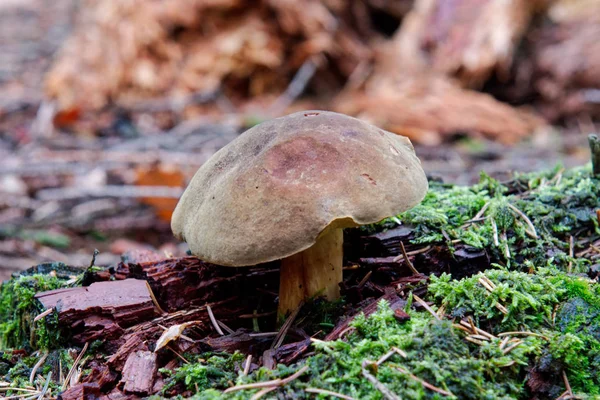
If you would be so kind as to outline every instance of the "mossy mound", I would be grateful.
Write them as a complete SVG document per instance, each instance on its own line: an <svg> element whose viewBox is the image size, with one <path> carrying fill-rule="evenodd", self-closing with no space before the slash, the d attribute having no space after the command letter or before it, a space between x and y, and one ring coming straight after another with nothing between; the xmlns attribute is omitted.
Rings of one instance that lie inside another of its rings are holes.
<svg viewBox="0 0 600 400"><path fill-rule="evenodd" d="M243 376L244 354L183 354L190 363L173 370L160 372L166 383L162 396L185 394L200 399L246 399L258 394L260 388L223 392L232 386L286 378L307 366L302 375L265 394L263 398L330 399L323 389L358 399L383 399L387 390L401 398L420 399L460 398L471 399L553 399L563 395L567 381L575 394L584 398L600 398L600 380L596 371L600 370L600 290L597 283L600 231L597 211L600 207L600 180L592 176L590 167L565 171L561 168L538 174L517 175L511 182L500 183L483 174L479 184L467 188L433 182L423 203L408 212L364 229L378 231L397 226L398 221L412 227L411 240L413 248L440 248L452 255L458 246L483 250L490 261L478 270L460 275L462 280L445 273L430 277L426 298L437 315L412 307L413 296L405 290L410 322L399 322L387 303L381 301L375 314L355 318L351 325L353 329L340 340L325 342L315 340L311 348L314 353L296 364L279 366L273 370L261 368ZM4 285L1 292L0 329L2 347L49 348L61 343L50 328L33 327L31 317L41 312L32 300L36 292L65 286L66 278L39 274L19 277ZM299 319L307 325L332 328L344 304L327 310L322 320L313 316ZM15 363L6 373L18 376ZM376 362L391 351L386 361ZM53 323L47 317L43 324Z"/></svg>

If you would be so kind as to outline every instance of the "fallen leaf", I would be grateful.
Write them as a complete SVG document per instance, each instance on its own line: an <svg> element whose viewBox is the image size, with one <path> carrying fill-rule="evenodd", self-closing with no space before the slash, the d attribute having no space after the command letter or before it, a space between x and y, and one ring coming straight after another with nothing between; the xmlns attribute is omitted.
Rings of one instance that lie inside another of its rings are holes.
<svg viewBox="0 0 600 400"><path fill-rule="evenodd" d="M187 327L201 323L201 321L191 321L185 323L174 325L165 330L156 342L156 346L154 351L155 353L172 341L179 339L183 332Z"/></svg>

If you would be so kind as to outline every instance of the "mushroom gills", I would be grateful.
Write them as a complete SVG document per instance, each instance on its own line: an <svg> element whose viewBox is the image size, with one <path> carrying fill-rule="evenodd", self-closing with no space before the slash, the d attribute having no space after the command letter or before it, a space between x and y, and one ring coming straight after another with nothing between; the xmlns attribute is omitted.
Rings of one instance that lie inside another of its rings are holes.
<svg viewBox="0 0 600 400"><path fill-rule="evenodd" d="M290 256L281 260L279 299L278 313L281 318L291 311L295 310L302 301L312 297L323 296L330 301L338 299L340 295L339 283L342 282L343 252L343 229L331 227L321 234L314 245L303 251Z"/></svg>

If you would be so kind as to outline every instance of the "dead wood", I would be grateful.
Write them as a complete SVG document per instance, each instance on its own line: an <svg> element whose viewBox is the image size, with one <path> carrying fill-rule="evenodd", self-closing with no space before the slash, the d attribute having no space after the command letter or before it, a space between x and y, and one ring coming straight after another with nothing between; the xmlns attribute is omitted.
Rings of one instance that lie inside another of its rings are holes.
<svg viewBox="0 0 600 400"><path fill-rule="evenodd" d="M125 393L131 393L141 395L147 395L151 393L154 385L155 376L157 369L157 357L155 353L148 351L137 351L130 354L123 368L120 386Z"/></svg>
<svg viewBox="0 0 600 400"><path fill-rule="evenodd" d="M508 2L500 0L488 0L484 1L464 0L449 2L442 0L417 0L393 39L394 54L387 62L395 64L388 68L400 68L413 73L427 68L438 75L456 77L463 87L480 87L494 72L506 76L512 63L515 50L525 32L536 9L543 5L543 1L520 0Z"/></svg>
<svg viewBox="0 0 600 400"><path fill-rule="evenodd" d="M543 120L529 112L517 109L496 100L490 95L462 88L457 84L438 74L430 73L408 74L400 69L390 74L384 71L376 72L364 91L344 93L336 101L336 110L347 114L356 115L389 131L406 136L416 143L430 145L440 144L448 136L467 133L476 136L490 138L505 144L513 144L545 125Z"/></svg>
<svg viewBox="0 0 600 400"><path fill-rule="evenodd" d="M94 398L98 398L101 394L99 385L95 383L85 382L87 383L80 383L63 392L58 395L58 400L78 400Z"/></svg>
<svg viewBox="0 0 600 400"><path fill-rule="evenodd" d="M114 276L118 279L133 278L143 279L148 281L161 307L168 311L174 311L189 307L202 305L208 301L214 302L230 297L231 293L246 293L254 291L256 287L264 286L267 281L274 285L278 279L278 271L277 267L263 268L225 268L205 263L194 257L185 257L177 259L167 259L156 262L130 263L122 263L116 268ZM262 285L257 284L261 281Z"/></svg>
<svg viewBox="0 0 600 400"><path fill-rule="evenodd" d="M58 100L61 108L99 108L111 99L124 103L131 103L138 99L168 95L168 99L179 99L166 104L186 104L192 92L209 98L217 91L237 98L279 93L283 92L295 73L305 61L316 55L327 54L343 76L349 76L359 62L370 54L369 49L340 18L349 6L345 5L330 8L320 0L303 2L263 0L251 5L235 0L206 1L202 0L180 3L150 3L139 1L124 3L117 0L84 1L74 34L64 48L47 78L47 93ZM83 55L82 50L91 48L96 50Z"/></svg>
<svg viewBox="0 0 600 400"><path fill-rule="evenodd" d="M547 118L554 121L564 117L583 116L596 117L600 116L600 41L600 4L596 1L557 1L550 8L548 12L551 21L532 31L528 37L528 43L531 49L531 58L522 60L518 73L525 77L529 74L530 87L541 96L540 108Z"/></svg>
<svg viewBox="0 0 600 400"><path fill-rule="evenodd" d="M158 313L153 302L146 282L141 280L129 279L123 281L109 282L99 282L86 287L68 288L39 293L34 297L47 309L57 309L59 322L63 327L70 330L73 335L73 340L78 343L82 343L98 339L108 339L117 337L123 333L125 328L141 321L150 319Z"/></svg>

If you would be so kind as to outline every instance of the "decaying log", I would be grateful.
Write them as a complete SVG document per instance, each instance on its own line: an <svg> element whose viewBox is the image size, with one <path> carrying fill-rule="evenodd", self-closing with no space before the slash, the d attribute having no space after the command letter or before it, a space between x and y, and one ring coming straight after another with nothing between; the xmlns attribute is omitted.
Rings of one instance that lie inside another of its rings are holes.
<svg viewBox="0 0 600 400"><path fill-rule="evenodd" d="M426 145L440 144L446 137L458 134L480 135L507 144L513 144L545 125L544 121L528 111L517 109L496 100L490 95L462 88L447 78L431 72L410 74L399 70L390 71L380 70L372 77L364 91L344 93L337 99L335 109L346 114L355 115L389 131L409 137L413 142Z"/></svg>
<svg viewBox="0 0 600 400"><path fill-rule="evenodd" d="M60 108L100 108L110 100L125 104L167 94L171 108L183 108L190 103L203 103L223 92L238 97L256 96L283 92L294 72L306 61L321 54L328 54L328 63L334 64L342 76L348 76L362 59L368 58L371 49L341 20L351 6L341 2L334 8L319 0L307 0L303 2L265 0L249 3L230 0L165 3L150 3L139 0L123 3L118 0L85 1L80 11L73 37L67 42L47 78L47 94L58 101ZM96 50L83 56L83 50L91 48Z"/></svg>
<svg viewBox="0 0 600 400"><path fill-rule="evenodd" d="M222 267L206 263L195 257L188 257L157 260L152 254L142 252L138 254L131 254L112 273L105 271L96 274L89 280L124 279L131 278L142 279L148 281L157 300L161 307L168 312L201 306L208 302L220 301L230 297L233 292L242 295L251 295L255 293L256 288L268 286L277 288L279 273L276 263L262 267L239 268Z"/></svg>
<svg viewBox="0 0 600 400"><path fill-rule="evenodd" d="M73 333L73 338L78 344L98 339L109 339L121 335L128 326L150 319L158 314L153 302L149 287L145 281L132 279L127 279L122 281L102 282L95 283L87 287L81 287L60 289L39 293L34 297L42 304L45 309L55 309L58 314L59 324Z"/></svg>
<svg viewBox="0 0 600 400"><path fill-rule="evenodd" d="M547 118L554 121L564 117L586 115L594 117L600 116L600 39L600 3L596 1L562 1L554 1L548 12L550 20L528 35L531 60L522 60L519 72L530 72L530 87L541 96L541 110Z"/></svg>
<svg viewBox="0 0 600 400"><path fill-rule="evenodd" d="M169 314L132 326L125 330L123 336L110 347L114 347L114 352L108 360L108 364L117 371L121 371L126 361L131 353L140 350L144 351L153 350L154 344L165 330L161 327L167 328L173 325L179 324L191 321L197 321L194 325L194 329L201 331L206 337L211 331L209 317L205 306L202 307L180 311ZM227 306L236 300L236 297L213 303L212 302L211 307L216 318L225 322L231 319L235 319L237 315L247 310L241 305Z"/></svg>
<svg viewBox="0 0 600 400"><path fill-rule="evenodd" d="M396 66L413 71L429 69L442 75L456 77L465 87L479 87L496 71L505 77L511 65L515 49L524 34L535 11L542 4L541 0L518 0L514 1L494 0L459 0L450 2L443 0L417 0L393 39L394 57L389 60Z"/></svg>
<svg viewBox="0 0 600 400"><path fill-rule="evenodd" d="M256 350L262 348L266 349L271 343L273 338L264 338L252 337L249 331L244 329L240 329L232 334L212 338L212 336L202 340L201 342L209 347L213 351L219 352L221 351L231 353L238 351L245 354L254 353L261 350Z"/></svg>
<svg viewBox="0 0 600 400"><path fill-rule="evenodd" d="M137 351L130 354L123 369L120 384L124 393L131 393L141 395L147 395L152 393L155 378L155 374L157 370L157 357L155 353L148 351Z"/></svg>
<svg viewBox="0 0 600 400"><path fill-rule="evenodd" d="M508 2L500 0L460 0L451 2L440 0L418 0L392 39L380 45L372 75L360 90L348 90L337 98L334 108L339 111L365 119L387 130L407 136L416 143L428 145L440 144L446 136L460 134L480 135L507 144L513 144L546 124L541 118L525 110L516 109L486 94L467 89L481 86L495 72L499 72L500 78L507 77L514 51L526 29L539 1L520 0Z"/></svg>

